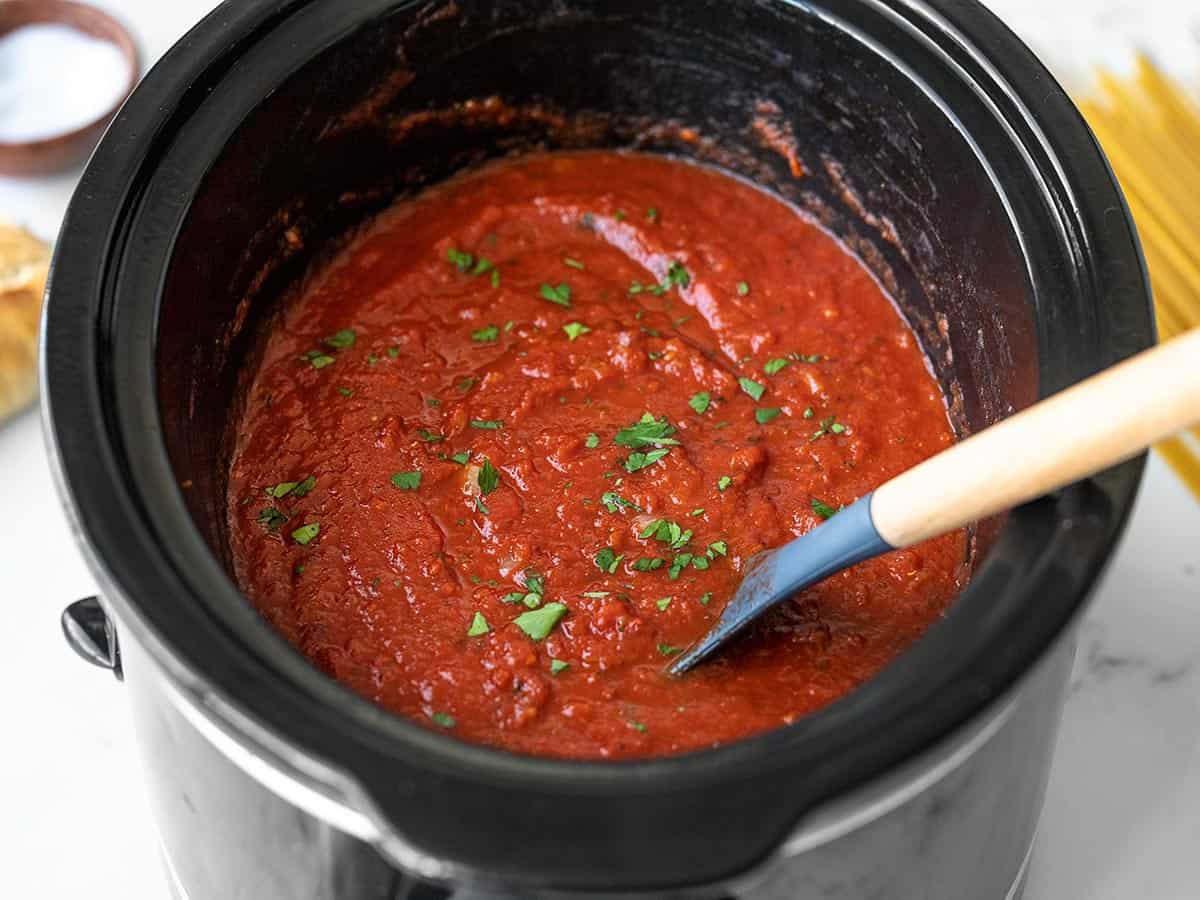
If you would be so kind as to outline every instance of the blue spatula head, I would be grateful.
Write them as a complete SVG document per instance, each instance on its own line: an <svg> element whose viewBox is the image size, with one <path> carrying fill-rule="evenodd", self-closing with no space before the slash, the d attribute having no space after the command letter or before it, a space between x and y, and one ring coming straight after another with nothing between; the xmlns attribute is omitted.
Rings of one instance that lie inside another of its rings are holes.
<svg viewBox="0 0 1200 900"><path fill-rule="evenodd" d="M766 611L803 589L858 562L895 549L881 538L872 520L870 509L872 494L868 494L806 534L778 548L758 554L749 561L742 582L710 631L669 665L667 671L675 676L683 674L733 639Z"/></svg>

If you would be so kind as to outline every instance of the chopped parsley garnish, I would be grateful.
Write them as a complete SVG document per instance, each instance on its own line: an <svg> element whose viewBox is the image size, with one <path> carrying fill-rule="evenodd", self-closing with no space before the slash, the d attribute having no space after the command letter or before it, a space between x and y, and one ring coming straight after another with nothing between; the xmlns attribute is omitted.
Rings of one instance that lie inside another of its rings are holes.
<svg viewBox="0 0 1200 900"><path fill-rule="evenodd" d="M322 343L327 346L333 349L338 350L348 349L354 345L356 340L356 332L350 329L341 329L333 335L327 337L323 339Z"/></svg>
<svg viewBox="0 0 1200 900"><path fill-rule="evenodd" d="M500 598L501 603L512 604L521 603L524 599L526 595L526 592L520 591L515 591L506 594Z"/></svg>
<svg viewBox="0 0 1200 900"><path fill-rule="evenodd" d="M617 432L614 438L614 444L636 449L651 446L660 447L670 445L678 445L679 441L669 437L677 431L669 423L665 416L656 419L648 412L643 414L639 421Z"/></svg>
<svg viewBox="0 0 1200 900"><path fill-rule="evenodd" d="M633 567L636 571L644 572L657 570L665 564L665 559L658 557L642 557L634 562Z"/></svg>
<svg viewBox="0 0 1200 900"><path fill-rule="evenodd" d="M477 497L475 501L476 508L482 515L490 515L490 510L481 497Z"/></svg>
<svg viewBox="0 0 1200 900"><path fill-rule="evenodd" d="M292 537L299 545L307 545L319 535L320 527L319 523L308 523L298 528L292 532Z"/></svg>
<svg viewBox="0 0 1200 900"><path fill-rule="evenodd" d="M814 363L818 362L823 358L819 355L816 354L808 355L793 353L788 354L788 358L793 361L799 362Z"/></svg>
<svg viewBox="0 0 1200 900"><path fill-rule="evenodd" d="M564 265L579 270L585 270L585 265L582 261L569 257L564 257L563 260Z"/></svg>
<svg viewBox="0 0 1200 900"><path fill-rule="evenodd" d="M802 415L804 419L810 419L814 417L814 410L810 407L806 407Z"/></svg>
<svg viewBox="0 0 1200 900"><path fill-rule="evenodd" d="M476 376L469 376L459 381L456 385L456 389L464 393L470 390L474 385L480 381L480 378Z"/></svg>
<svg viewBox="0 0 1200 900"><path fill-rule="evenodd" d="M353 396L354 392L352 389L342 386L337 387L337 391L342 397L349 398Z"/></svg>
<svg viewBox="0 0 1200 900"><path fill-rule="evenodd" d="M498 288L500 283L500 273L498 269L492 268L490 276L490 283L492 288Z"/></svg>
<svg viewBox="0 0 1200 900"><path fill-rule="evenodd" d="M711 600L712 596L712 592L707 592L698 598L698 602L703 606L707 606Z"/></svg>
<svg viewBox="0 0 1200 900"><path fill-rule="evenodd" d="M710 543L707 549L707 555L711 560L717 556L726 556L728 551L727 542L722 540Z"/></svg>
<svg viewBox="0 0 1200 900"><path fill-rule="evenodd" d="M425 400L426 405L431 408L437 408L441 406L441 401L434 397L427 397Z"/></svg>
<svg viewBox="0 0 1200 900"><path fill-rule="evenodd" d="M656 605L659 611L664 611L668 608L672 601L673 597L665 597L656 601Z"/></svg>
<svg viewBox="0 0 1200 900"><path fill-rule="evenodd" d="M421 440L428 443L437 443L444 440L444 436L439 433L427 429L421 428L416 433Z"/></svg>
<svg viewBox="0 0 1200 900"><path fill-rule="evenodd" d="M697 555L692 558L691 563L694 568L701 571L707 570L709 567L709 559L705 556L701 556Z"/></svg>
<svg viewBox="0 0 1200 900"><path fill-rule="evenodd" d="M394 359L398 358L401 349L397 346L389 346L386 351L389 358Z"/></svg>
<svg viewBox="0 0 1200 900"><path fill-rule="evenodd" d="M598 447L600 442L599 436L595 433L589 433L586 438L585 445L588 449L594 449Z"/></svg>
<svg viewBox="0 0 1200 900"><path fill-rule="evenodd" d="M556 286L545 284L540 285L540 294L542 298L561 306L568 308L571 306L571 289L569 285L565 283L561 283Z"/></svg>
<svg viewBox="0 0 1200 900"><path fill-rule="evenodd" d="M697 508L692 510L688 515L692 517L697 517L703 515L705 509L701 508Z"/></svg>
<svg viewBox="0 0 1200 900"><path fill-rule="evenodd" d="M499 327L493 324L473 332L471 337L473 341L483 343L491 343L497 341L499 334Z"/></svg>
<svg viewBox="0 0 1200 900"><path fill-rule="evenodd" d="M588 326L578 322L572 322L564 325L563 330L567 335L570 341L574 341L579 337L592 331Z"/></svg>
<svg viewBox="0 0 1200 900"><path fill-rule="evenodd" d="M642 538L652 538L668 545L668 549L677 550L685 546L694 534L691 529L684 529L677 523L664 519L659 519L652 522L638 535Z"/></svg>
<svg viewBox="0 0 1200 900"><path fill-rule="evenodd" d="M627 472L633 473L654 464L667 456L669 452L669 448L662 448L649 451L645 453L638 451L632 452L623 464Z"/></svg>
<svg viewBox="0 0 1200 900"><path fill-rule="evenodd" d="M323 354L318 351L310 351L307 357L313 368L319 370L331 364L335 361L333 357Z"/></svg>
<svg viewBox="0 0 1200 900"><path fill-rule="evenodd" d="M641 513L641 507L630 501L626 500L614 491L610 491L604 493L601 497L601 502L610 513L617 513L623 508L632 509Z"/></svg>
<svg viewBox="0 0 1200 900"><path fill-rule="evenodd" d="M266 492L267 496L277 499L283 498L294 491L298 486L300 482L283 482L271 487L267 488Z"/></svg>
<svg viewBox="0 0 1200 900"><path fill-rule="evenodd" d="M467 637L473 637L480 636L488 633L491 629L489 624L481 612L476 611L467 632Z"/></svg>
<svg viewBox="0 0 1200 900"><path fill-rule="evenodd" d="M499 486L500 480L500 476L498 471L487 458L484 458L482 466L478 474L477 483L481 493L485 496L490 494Z"/></svg>
<svg viewBox="0 0 1200 900"><path fill-rule="evenodd" d="M430 719L437 725L443 728L449 729L455 727L457 723L455 718L447 713L439 712L433 712L429 714Z"/></svg>
<svg viewBox="0 0 1200 900"><path fill-rule="evenodd" d="M655 207L651 207L646 210L645 218L646 217L647 222L654 223L658 221L659 215L658 211Z"/></svg>
<svg viewBox="0 0 1200 900"><path fill-rule="evenodd" d="M553 675L557 675L569 668L570 664L562 660L556 659L552 659L550 665L550 670Z"/></svg>
<svg viewBox="0 0 1200 900"><path fill-rule="evenodd" d="M768 375L774 375L791 364L791 360L784 358L771 358L764 366L764 372Z"/></svg>
<svg viewBox="0 0 1200 900"><path fill-rule="evenodd" d="M641 733L646 733L648 730L647 726L642 722L634 720L629 720L627 724L628 724L630 728Z"/></svg>
<svg viewBox="0 0 1200 900"><path fill-rule="evenodd" d="M503 428L504 423L500 420L470 420L470 427L485 430L498 430Z"/></svg>
<svg viewBox="0 0 1200 900"><path fill-rule="evenodd" d="M711 403L711 395L704 390L693 395L688 402L689 407L694 410L697 414L702 414L707 411Z"/></svg>
<svg viewBox="0 0 1200 900"><path fill-rule="evenodd" d="M737 293L741 296L747 296L750 292L750 288L749 283L743 280L738 282L736 286Z"/></svg>
<svg viewBox="0 0 1200 900"><path fill-rule="evenodd" d="M465 273L469 271L474 263L474 258L472 254L467 253L460 251L453 247L447 249L447 260L457 268L461 272Z"/></svg>
<svg viewBox="0 0 1200 900"><path fill-rule="evenodd" d="M677 261L672 261L669 266L667 272L666 283L671 286L676 286L685 288L689 286L691 281L691 276L683 264Z"/></svg>
<svg viewBox="0 0 1200 900"><path fill-rule="evenodd" d="M720 492L724 492L732 483L732 478L728 476L721 476L718 480L717 484Z"/></svg>
<svg viewBox="0 0 1200 900"><path fill-rule="evenodd" d="M670 580L676 580L684 569L693 561L693 554L685 552L675 556L668 572L668 576Z"/></svg>
<svg viewBox="0 0 1200 900"><path fill-rule="evenodd" d="M814 498L811 501L811 508L813 512L821 518L826 520L832 518L839 510L835 509L827 504L818 499Z"/></svg>
<svg viewBox="0 0 1200 900"><path fill-rule="evenodd" d="M539 609L529 611L517 617L513 622L530 638L536 641L545 639L567 612L567 608L563 603L553 602L547 604Z"/></svg>
<svg viewBox="0 0 1200 900"><path fill-rule="evenodd" d="M765 385L759 383L747 377L740 377L738 380L739 384L744 392L757 402L760 399L765 391Z"/></svg>
<svg viewBox="0 0 1200 900"><path fill-rule="evenodd" d="M760 424L766 424L781 414L782 410L779 408L761 408L756 410L755 415L756 421Z"/></svg>
<svg viewBox="0 0 1200 900"><path fill-rule="evenodd" d="M682 648L659 642L657 645L658 652L665 657L669 657L682 652Z"/></svg>
<svg viewBox="0 0 1200 900"><path fill-rule="evenodd" d="M397 488L403 491L414 491L418 489L421 483L422 475L421 471L414 471L410 472L402 472L396 473L391 476L391 482Z"/></svg>
<svg viewBox="0 0 1200 900"><path fill-rule="evenodd" d="M627 213L622 209L618 209L614 214L615 220L619 222L624 221L627 217Z"/></svg>
<svg viewBox="0 0 1200 900"><path fill-rule="evenodd" d="M379 358L376 354L372 353L367 356L366 361L369 366L373 366L377 364L379 360Z"/></svg>
<svg viewBox="0 0 1200 900"><path fill-rule="evenodd" d="M270 532L274 532L290 518L275 506L269 506L261 510L256 521Z"/></svg>
<svg viewBox="0 0 1200 900"><path fill-rule="evenodd" d="M470 458L470 451L461 451L463 452L456 453L450 456L449 459L461 465L466 465Z"/></svg>
<svg viewBox="0 0 1200 900"><path fill-rule="evenodd" d="M594 556L594 563L597 567L601 571L607 574L614 574L618 566L624 557L624 554L617 555L615 551L611 548L603 548Z"/></svg>
<svg viewBox="0 0 1200 900"><path fill-rule="evenodd" d="M827 434L840 434L846 431L846 427L842 424L837 422L834 416L829 416L821 420L820 426L812 435L809 440L810 443L819 439Z"/></svg>
<svg viewBox="0 0 1200 900"><path fill-rule="evenodd" d="M644 284L637 281L632 281L628 292L631 296L646 292L656 296L661 296L665 294L669 288L667 284L647 283Z"/></svg>
<svg viewBox="0 0 1200 900"><path fill-rule="evenodd" d="M300 498L307 495L316 486L316 479L314 475L310 475L298 483L291 493L293 497Z"/></svg>

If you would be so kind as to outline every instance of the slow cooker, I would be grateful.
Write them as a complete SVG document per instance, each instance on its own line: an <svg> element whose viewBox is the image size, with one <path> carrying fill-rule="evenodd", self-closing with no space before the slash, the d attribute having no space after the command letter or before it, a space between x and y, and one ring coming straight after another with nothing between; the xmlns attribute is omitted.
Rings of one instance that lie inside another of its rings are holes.
<svg viewBox="0 0 1200 900"><path fill-rule="evenodd" d="M625 147L712 162L776 191L836 233L887 288L921 340L960 434L970 433L1154 342L1147 281L1130 216L1098 146L1069 100L1025 47L978 4L962 0L230 0L165 55L120 112L84 173L60 235L49 290L43 359L46 428L65 502L103 594L71 605L62 621L73 646L126 681L165 863L178 898L745 898L1019 898L1028 864L1073 653L1076 618L1117 542L1141 478L1139 458L976 528L971 585L919 642L860 690L786 728L700 753L624 763L555 761L508 754L423 730L356 697L320 673L261 620L231 580L223 512L230 420L263 329L304 273L346 234L394 200L484 160L536 148Z"/></svg>

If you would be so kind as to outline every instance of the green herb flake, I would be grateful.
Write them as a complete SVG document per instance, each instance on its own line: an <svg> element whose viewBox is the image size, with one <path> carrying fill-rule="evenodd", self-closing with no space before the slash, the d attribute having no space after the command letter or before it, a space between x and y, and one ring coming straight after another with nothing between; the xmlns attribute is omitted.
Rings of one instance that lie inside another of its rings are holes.
<svg viewBox="0 0 1200 900"><path fill-rule="evenodd" d="M670 657L676 655L681 652L683 648L674 646L661 642L657 644L657 649L660 654L665 657Z"/></svg>
<svg viewBox="0 0 1200 900"><path fill-rule="evenodd" d="M623 509L632 509L638 512L642 511L641 507L634 503L625 499L614 491L610 491L604 493L601 497L601 502L610 513L616 513Z"/></svg>
<svg viewBox="0 0 1200 900"><path fill-rule="evenodd" d="M456 453L447 458L461 465L466 465L470 459L471 451L461 451L463 452Z"/></svg>
<svg viewBox="0 0 1200 900"><path fill-rule="evenodd" d="M650 446L658 447L679 445L679 441L670 437L676 430L664 416L656 420L649 412L643 414L639 421L618 431L614 439L615 444L635 449Z"/></svg>
<svg viewBox="0 0 1200 900"><path fill-rule="evenodd" d="M484 502L481 497L476 497L475 503L477 511L484 515L490 515L490 510Z"/></svg>
<svg viewBox="0 0 1200 900"><path fill-rule="evenodd" d="M404 491L414 491L418 489L421 483L422 475L421 471L414 471L410 472L399 472L392 475L391 480L392 484L398 489Z"/></svg>
<svg viewBox="0 0 1200 900"><path fill-rule="evenodd" d="M323 339L322 343L327 346L335 350L343 350L352 347L356 341L356 332L351 329L342 329L334 334Z"/></svg>
<svg viewBox="0 0 1200 900"><path fill-rule="evenodd" d="M483 430L498 430L503 428L504 424L502 420L470 420L470 427Z"/></svg>
<svg viewBox="0 0 1200 900"><path fill-rule="evenodd" d="M444 440L444 436L436 432L423 428L417 429L416 433L420 440L429 443L438 443Z"/></svg>
<svg viewBox="0 0 1200 900"><path fill-rule="evenodd" d="M704 390L693 395L688 402L689 407L698 414L703 414L708 410L711 404L711 394Z"/></svg>
<svg viewBox="0 0 1200 900"><path fill-rule="evenodd" d="M526 595L526 592L520 591L515 591L506 594L500 598L500 602L507 604L514 604L521 603Z"/></svg>
<svg viewBox="0 0 1200 900"><path fill-rule="evenodd" d="M298 487L299 482L283 482L271 487L267 488L266 492L267 496L277 499L283 498L294 491Z"/></svg>
<svg viewBox="0 0 1200 900"><path fill-rule="evenodd" d="M804 419L812 419L814 416L814 410L810 407L806 407L802 414Z"/></svg>
<svg viewBox="0 0 1200 900"><path fill-rule="evenodd" d="M333 357L323 354L317 353L315 356L311 355L307 358L314 369L319 370L331 364L335 361Z"/></svg>
<svg viewBox="0 0 1200 900"><path fill-rule="evenodd" d="M495 289L499 287L501 278L500 273L498 269L493 268L490 275L490 286Z"/></svg>
<svg viewBox="0 0 1200 900"><path fill-rule="evenodd" d="M623 209L618 209L614 214L615 220L619 222L623 221L627 218L627 214Z"/></svg>
<svg viewBox="0 0 1200 900"><path fill-rule="evenodd" d="M450 729L456 726L456 719L452 716L443 712L433 712L429 714L430 719L438 726L446 729Z"/></svg>
<svg viewBox="0 0 1200 900"><path fill-rule="evenodd" d="M617 555L615 551L611 548L603 548L594 556L594 563L601 572L608 574L614 574L623 558L624 554Z"/></svg>
<svg viewBox="0 0 1200 900"><path fill-rule="evenodd" d="M661 448L644 453L637 451L631 454L625 461L623 465L628 472L633 473L645 468L658 462L668 455L670 449L666 448Z"/></svg>
<svg viewBox="0 0 1200 900"><path fill-rule="evenodd" d="M698 598L698 602L703 606L707 606L713 597L712 592L706 592Z"/></svg>
<svg viewBox="0 0 1200 900"><path fill-rule="evenodd" d="M630 728L640 733L646 733L648 730L647 726L642 722L634 720L629 720L627 723Z"/></svg>
<svg viewBox="0 0 1200 900"><path fill-rule="evenodd" d="M691 553L686 552L675 555L668 573L669 579L673 581L677 579L681 573L692 561L694 557Z"/></svg>
<svg viewBox="0 0 1200 900"><path fill-rule="evenodd" d="M791 364L791 360L784 358L771 358L764 366L764 372L768 375L774 375L776 374Z"/></svg>
<svg viewBox="0 0 1200 900"><path fill-rule="evenodd" d="M809 440L810 443L814 442L828 434L840 434L846 432L846 427L840 423L837 422L835 416L828 416L821 420L820 424L818 429L814 431Z"/></svg>
<svg viewBox="0 0 1200 900"><path fill-rule="evenodd" d="M293 497L300 498L305 496L312 491L316 484L316 479L314 475L309 475L300 482L296 486L291 492Z"/></svg>
<svg viewBox="0 0 1200 900"><path fill-rule="evenodd" d="M659 218L659 213L656 207L650 207L646 210L645 219L652 224L657 222Z"/></svg>
<svg viewBox="0 0 1200 900"><path fill-rule="evenodd" d="M691 280L691 276L683 264L677 261L672 261L669 266L667 272L666 283L671 286L677 286L683 288L689 287Z"/></svg>
<svg viewBox="0 0 1200 900"><path fill-rule="evenodd" d="M275 532L287 521L289 517L275 506L268 506L261 510L257 517L257 522L269 532Z"/></svg>
<svg viewBox="0 0 1200 900"><path fill-rule="evenodd" d="M494 325L490 325L473 332L471 336L473 341L481 343L492 343L498 340L499 332L498 326Z"/></svg>
<svg viewBox="0 0 1200 900"><path fill-rule="evenodd" d="M472 254L460 251L453 247L447 249L447 260L461 272L465 274L471 269L474 264L474 258Z"/></svg>
<svg viewBox="0 0 1200 900"><path fill-rule="evenodd" d="M531 639L537 641L544 640L567 613L567 608L563 603L553 602L547 604L539 609L529 611L517 617L513 622Z"/></svg>
<svg viewBox="0 0 1200 900"><path fill-rule="evenodd" d="M736 286L737 293L741 296L747 296L750 292L750 285L745 281L739 281Z"/></svg>
<svg viewBox="0 0 1200 900"><path fill-rule="evenodd" d="M291 535L296 542L301 545L307 545L316 538L320 531L320 527L319 523L308 523L294 530Z"/></svg>
<svg viewBox="0 0 1200 900"><path fill-rule="evenodd" d="M569 668L570 664L562 660L556 659L552 659L550 665L550 670L553 675L557 675Z"/></svg>
<svg viewBox="0 0 1200 900"><path fill-rule="evenodd" d="M796 362L815 363L821 361L822 357L816 354L808 355L796 353L791 353L787 355L789 359Z"/></svg>
<svg viewBox="0 0 1200 900"><path fill-rule="evenodd" d="M565 283L561 283L556 286L543 283L540 287L540 294L542 298L566 308L570 308L571 290L570 286Z"/></svg>
<svg viewBox="0 0 1200 900"><path fill-rule="evenodd" d="M588 326L578 322L571 322L563 325L563 330L567 335L570 341L574 341L579 337L592 331Z"/></svg>
<svg viewBox="0 0 1200 900"><path fill-rule="evenodd" d="M703 515L705 510L702 508L697 508L692 510L688 515L692 517L697 517Z"/></svg>
<svg viewBox="0 0 1200 900"><path fill-rule="evenodd" d="M424 399L427 407L433 408L437 408L441 406L441 401L434 397L428 397Z"/></svg>
<svg viewBox="0 0 1200 900"><path fill-rule="evenodd" d="M353 396L354 392L352 389L343 386L339 386L336 390L342 397L349 398Z"/></svg>
<svg viewBox="0 0 1200 900"><path fill-rule="evenodd" d="M718 480L717 485L720 492L723 492L731 486L732 482L732 478L728 476L721 476Z"/></svg>
<svg viewBox="0 0 1200 900"><path fill-rule="evenodd" d="M757 402L760 399L765 391L765 385L759 383L747 377L740 377L738 380L739 384L744 392Z"/></svg>
<svg viewBox="0 0 1200 900"><path fill-rule="evenodd" d="M577 270L583 270L586 268L584 263L580 260L569 257L564 257L563 260L564 265Z"/></svg>
<svg viewBox="0 0 1200 900"><path fill-rule="evenodd" d="M658 557L642 557L634 562L633 567L635 570L641 572L654 571L665 565L665 559Z"/></svg>
<svg viewBox="0 0 1200 900"><path fill-rule="evenodd" d="M395 359L399 357L400 353L400 348L397 346L389 346L386 351L387 354L390 359Z"/></svg>
<svg viewBox="0 0 1200 900"><path fill-rule="evenodd" d="M377 364L379 360L379 358L376 354L372 353L367 356L366 361L369 366L373 366Z"/></svg>
<svg viewBox="0 0 1200 900"><path fill-rule="evenodd" d="M755 414L755 418L758 424L767 424L782 413L781 408L761 408L756 410Z"/></svg>
<svg viewBox="0 0 1200 900"><path fill-rule="evenodd" d="M710 543L707 549L707 555L709 559L713 559L717 556L726 556L728 551L727 542L721 540Z"/></svg>
<svg viewBox="0 0 1200 900"><path fill-rule="evenodd" d="M585 447L589 449L594 449L598 447L600 442L599 436L595 433L589 433L586 438L585 443Z"/></svg>
<svg viewBox="0 0 1200 900"><path fill-rule="evenodd" d="M490 633L491 627L481 612L476 611L467 632L467 637L476 637Z"/></svg>
<svg viewBox="0 0 1200 900"><path fill-rule="evenodd" d="M709 568L710 560L705 556L701 555L697 555L692 558L691 563L694 568L700 571L704 571Z"/></svg>
<svg viewBox="0 0 1200 900"><path fill-rule="evenodd" d="M485 496L490 494L499 486L500 480L500 476L498 470L491 464L490 460L485 457L477 478L477 483L481 493Z"/></svg>
<svg viewBox="0 0 1200 900"><path fill-rule="evenodd" d="M657 600L655 604L659 611L665 611L670 605L673 598L668 596Z"/></svg>
<svg viewBox="0 0 1200 900"><path fill-rule="evenodd" d="M827 520L836 515L838 511L827 504L816 498L813 498L810 505L813 512L822 519Z"/></svg>

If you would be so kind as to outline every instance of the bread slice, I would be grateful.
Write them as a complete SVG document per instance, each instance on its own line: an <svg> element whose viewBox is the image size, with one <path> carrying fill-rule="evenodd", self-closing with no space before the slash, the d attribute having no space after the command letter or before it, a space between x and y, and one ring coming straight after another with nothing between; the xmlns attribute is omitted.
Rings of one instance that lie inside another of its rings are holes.
<svg viewBox="0 0 1200 900"><path fill-rule="evenodd" d="M29 232L17 226L0 223L0 421L30 403L35 395L38 335L42 303L50 256L49 248Z"/></svg>

